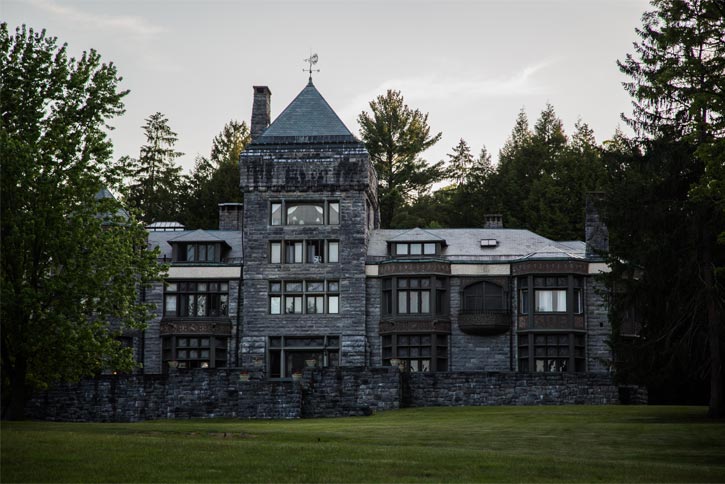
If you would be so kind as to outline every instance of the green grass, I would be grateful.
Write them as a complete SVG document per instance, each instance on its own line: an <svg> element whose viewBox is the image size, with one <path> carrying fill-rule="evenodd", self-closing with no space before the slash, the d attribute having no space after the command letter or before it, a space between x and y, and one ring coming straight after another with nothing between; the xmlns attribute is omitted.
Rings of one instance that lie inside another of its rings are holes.
<svg viewBox="0 0 725 484"><path fill-rule="evenodd" d="M23 422L2 422L0 482L223 482L234 481L273 482L445 482L453 481L536 482L557 481L598 482L725 482L725 423L706 420L704 407L552 406L544 407L478 407L407 409L376 414L372 417L283 421L197 420L181 421L156 421L126 424Z"/></svg>

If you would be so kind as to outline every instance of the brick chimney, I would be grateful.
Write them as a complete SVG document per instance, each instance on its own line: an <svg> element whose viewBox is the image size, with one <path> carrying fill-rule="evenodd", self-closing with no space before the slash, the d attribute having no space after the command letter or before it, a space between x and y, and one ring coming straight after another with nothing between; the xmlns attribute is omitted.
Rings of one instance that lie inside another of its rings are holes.
<svg viewBox="0 0 725 484"><path fill-rule="evenodd" d="M588 259L601 259L603 254L607 253L609 249L609 239L608 230L600 214L599 209L600 205L603 201L605 196L603 192L587 192L586 197L585 220L585 237L586 249L585 254Z"/></svg>
<svg viewBox="0 0 725 484"><path fill-rule="evenodd" d="M271 110L270 108L271 92L267 86L253 86L254 93L250 132L252 140L259 136L270 124Z"/></svg>
<svg viewBox="0 0 725 484"><path fill-rule="evenodd" d="M241 230L242 226L243 204L241 203L219 203L219 230L223 230L234 231Z"/></svg>
<svg viewBox="0 0 725 484"><path fill-rule="evenodd" d="M484 228L489 229L498 229L503 228L503 218L502 214L487 214L483 217L485 217L485 221Z"/></svg>

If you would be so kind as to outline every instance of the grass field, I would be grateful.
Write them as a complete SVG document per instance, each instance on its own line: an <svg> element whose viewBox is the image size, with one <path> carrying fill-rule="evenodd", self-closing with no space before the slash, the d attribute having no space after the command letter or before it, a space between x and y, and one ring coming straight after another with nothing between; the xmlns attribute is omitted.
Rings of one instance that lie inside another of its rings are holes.
<svg viewBox="0 0 725 484"><path fill-rule="evenodd" d="M408 409L377 414L371 417L282 421L199 420L181 421L157 421L127 424L96 424L29 422L2 422L0 479L3 483L20 482L424 482L460 481L529 482L563 481L592 482L725 482L725 423L706 420L704 407L552 406L546 407L479 407Z"/></svg>

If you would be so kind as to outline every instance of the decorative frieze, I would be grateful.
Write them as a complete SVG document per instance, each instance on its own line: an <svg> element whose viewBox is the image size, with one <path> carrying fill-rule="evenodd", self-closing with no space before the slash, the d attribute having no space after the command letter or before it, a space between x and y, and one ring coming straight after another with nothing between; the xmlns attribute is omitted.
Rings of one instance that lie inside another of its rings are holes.
<svg viewBox="0 0 725 484"><path fill-rule="evenodd" d="M589 270L589 264L584 261L564 260L560 261L554 260L538 260L534 261L529 261L512 264L512 274L515 275L549 273L561 273L588 274Z"/></svg>
<svg viewBox="0 0 725 484"><path fill-rule="evenodd" d="M232 325L230 321L200 321L182 320L180 321L162 321L160 331L161 335L181 334L194 334L215 335L230 336Z"/></svg>
<svg viewBox="0 0 725 484"><path fill-rule="evenodd" d="M444 320L427 320L403 321L381 320L379 330L380 334L403 333L445 333L447 334L451 332L451 325L450 321Z"/></svg>
<svg viewBox="0 0 725 484"><path fill-rule="evenodd" d="M446 262L434 261L408 261L404 262L393 262L379 265L379 275L410 274L450 274L450 264Z"/></svg>

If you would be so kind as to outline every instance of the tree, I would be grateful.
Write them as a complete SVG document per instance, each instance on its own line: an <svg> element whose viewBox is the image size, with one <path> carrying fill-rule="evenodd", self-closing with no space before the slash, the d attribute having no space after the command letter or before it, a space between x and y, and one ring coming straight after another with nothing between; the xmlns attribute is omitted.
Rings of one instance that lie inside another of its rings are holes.
<svg viewBox="0 0 725 484"><path fill-rule="evenodd" d="M722 322L725 318L724 247L718 244L718 235L725 226L725 207L723 203L725 152L725 5L719 0L652 0L654 10L643 15L643 27L637 30L640 40L618 67L632 79L623 85L633 98L633 114L623 117L635 130L638 136L637 148L628 155L617 152L609 155L610 185L607 222L613 239L610 258L615 268L612 281L626 279L640 299L642 336L635 344L641 349L630 353L647 358L647 379L672 367L673 362L684 363L691 374L700 371L710 375L710 416L725 416L725 377L722 369L724 338ZM681 356L684 351L692 355L707 355L703 361L691 361ZM640 284L633 276L635 267L645 276ZM663 277L667 284L658 283L657 276ZM657 367L665 358L668 365ZM663 273L661 268L666 265L670 271ZM628 207L623 200L634 202Z"/></svg>
<svg viewBox="0 0 725 484"><path fill-rule="evenodd" d="M377 172L379 185L378 189L381 217L381 227L386 228L390 227L397 210L417 196L426 193L430 186L442 177L442 162L431 165L419 157L421 153L439 141L442 133L431 136L428 124L428 115L408 107L399 91L389 90L385 95L381 95L369 103L371 113L363 111L358 117L361 136Z"/></svg>
<svg viewBox="0 0 725 484"><path fill-rule="evenodd" d="M112 146L106 135L109 120L123 112L122 98L128 91L118 91L119 78L114 64L103 64L95 51L84 52L79 59L68 58L65 45L57 46L57 39L23 26L10 35L6 24L0 25L0 163L2 250L0 254L0 324L3 418L22 418L25 401L32 389L94 373L102 368L131 369L133 356L118 343L111 329L142 328L147 316L146 306L137 300L137 289L160 276L155 254L146 250L146 230L128 215L113 197L96 196L104 187L119 188L124 167L111 162Z"/></svg>
<svg viewBox="0 0 725 484"><path fill-rule="evenodd" d="M241 152L250 140L249 130L246 123L231 120L213 140L210 159L199 157L191 174L188 181L189 189L189 195L185 205L185 214L183 220L187 227L196 228L218 228L218 204L228 202L242 202L240 186L239 161Z"/></svg>
<svg viewBox="0 0 725 484"><path fill-rule="evenodd" d="M139 159L126 159L122 162L131 164L131 180L127 197L129 204L140 212L142 220L147 223L177 220L181 214L181 200L183 196L184 186L180 167L175 164L174 160L184 154L174 150L174 146L177 140L177 134L169 128L168 120L163 114L156 112L146 119L146 123L142 128L145 134L147 143L141 147Z"/></svg>

